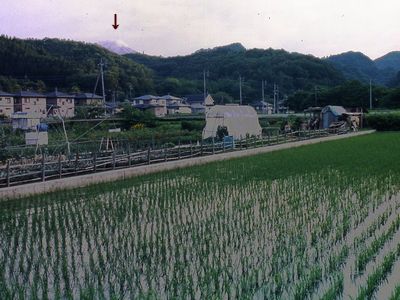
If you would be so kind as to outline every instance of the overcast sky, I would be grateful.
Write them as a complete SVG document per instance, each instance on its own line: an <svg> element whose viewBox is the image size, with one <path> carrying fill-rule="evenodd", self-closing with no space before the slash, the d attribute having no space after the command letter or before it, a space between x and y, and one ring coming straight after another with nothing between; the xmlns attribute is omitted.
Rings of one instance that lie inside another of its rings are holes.
<svg viewBox="0 0 400 300"><path fill-rule="evenodd" d="M65 38L93 42L105 40L119 41L138 51L149 54L166 56L187 54L202 48L208 48L239 41L247 48L272 48L281 49L319 56L325 56L351 50L360 51L374 59L391 51L400 50L400 1L396 0L236 0L7 0L0 0L0 34L22 37L32 37L36 38L51 37ZM114 13L118 14L119 27L116 31L112 27Z"/></svg>

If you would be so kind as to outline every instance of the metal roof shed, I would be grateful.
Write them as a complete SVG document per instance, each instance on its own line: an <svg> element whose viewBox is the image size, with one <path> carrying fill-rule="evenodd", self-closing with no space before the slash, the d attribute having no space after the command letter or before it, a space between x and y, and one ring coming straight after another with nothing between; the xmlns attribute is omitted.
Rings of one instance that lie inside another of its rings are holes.
<svg viewBox="0 0 400 300"><path fill-rule="evenodd" d="M340 117L347 111L341 106L337 106L329 105L325 107L324 107L321 112L322 118L322 124L323 128L329 128L329 127L331 123L339 121Z"/></svg>
<svg viewBox="0 0 400 300"><path fill-rule="evenodd" d="M206 115L206 125L203 131L203 139L217 136L217 132L218 126L227 126L228 134L236 139L244 138L246 135L255 136L261 136L262 131L257 114L253 107L249 106L229 105L217 105L210 108L210 111Z"/></svg>

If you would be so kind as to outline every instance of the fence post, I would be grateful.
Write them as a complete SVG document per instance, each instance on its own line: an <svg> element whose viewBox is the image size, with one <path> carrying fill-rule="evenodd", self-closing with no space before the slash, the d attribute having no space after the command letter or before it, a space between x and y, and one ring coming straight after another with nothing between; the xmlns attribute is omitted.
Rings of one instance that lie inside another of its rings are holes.
<svg viewBox="0 0 400 300"><path fill-rule="evenodd" d="M97 156L95 151L93 154L93 170L96 174L97 168Z"/></svg>
<svg viewBox="0 0 400 300"><path fill-rule="evenodd" d="M277 141L276 141L278 145L279 143L279 132L277 129L276 133L277 133L276 137Z"/></svg>
<svg viewBox="0 0 400 300"><path fill-rule="evenodd" d="M240 138L239 142L240 146L240 150L242 150L242 138Z"/></svg>
<svg viewBox="0 0 400 300"><path fill-rule="evenodd" d="M248 149L248 137L246 134L245 144L246 142L246 149Z"/></svg>
<svg viewBox="0 0 400 300"><path fill-rule="evenodd" d="M7 170L6 175L7 187L10 187L10 162L11 161L7 160L7 167L6 172Z"/></svg>
<svg viewBox="0 0 400 300"><path fill-rule="evenodd" d="M131 151L130 144L128 144L128 165L130 168L131 164Z"/></svg>
<svg viewBox="0 0 400 300"><path fill-rule="evenodd" d="M75 161L75 175L77 173L78 165L79 156L78 152L76 152Z"/></svg>
<svg viewBox="0 0 400 300"><path fill-rule="evenodd" d="M181 157L181 143L179 138L178 143L178 158L180 161Z"/></svg>
<svg viewBox="0 0 400 300"><path fill-rule="evenodd" d="M212 139L212 154L215 154L215 149L214 136Z"/></svg>
<svg viewBox="0 0 400 300"><path fill-rule="evenodd" d="M114 170L116 166L116 158L115 149L112 154L112 169Z"/></svg>
<svg viewBox="0 0 400 300"><path fill-rule="evenodd" d="M151 162L151 157L150 159L151 152L151 148L149 145L147 156L147 164L150 164Z"/></svg>
<svg viewBox="0 0 400 300"><path fill-rule="evenodd" d="M59 178L62 178L62 169L61 158L61 154L59 154L58 161L58 168Z"/></svg>
<svg viewBox="0 0 400 300"><path fill-rule="evenodd" d="M223 145L222 150L224 153L225 151L225 142L223 138L222 143L222 147Z"/></svg>
<svg viewBox="0 0 400 300"><path fill-rule="evenodd" d="M268 130L267 135L267 142L269 146L270 144L270 133Z"/></svg>
<svg viewBox="0 0 400 300"><path fill-rule="evenodd" d="M42 153L41 169L41 174L42 172L41 177L43 183L45 180L45 155L43 151Z"/></svg>
<svg viewBox="0 0 400 300"><path fill-rule="evenodd" d="M193 157L193 152L192 143L190 140L190 157Z"/></svg>
<svg viewBox="0 0 400 300"><path fill-rule="evenodd" d="M203 156L203 140L201 140L201 149L200 156Z"/></svg>
<svg viewBox="0 0 400 300"><path fill-rule="evenodd" d="M165 144L164 149L164 160L166 163L168 158L167 157L168 148Z"/></svg>

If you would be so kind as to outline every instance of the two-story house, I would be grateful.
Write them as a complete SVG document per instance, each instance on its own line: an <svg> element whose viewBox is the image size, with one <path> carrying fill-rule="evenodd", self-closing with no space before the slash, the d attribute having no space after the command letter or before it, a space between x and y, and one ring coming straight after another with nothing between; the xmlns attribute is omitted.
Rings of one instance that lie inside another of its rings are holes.
<svg viewBox="0 0 400 300"><path fill-rule="evenodd" d="M10 118L14 111L14 96L11 94L1 91L0 92L0 115Z"/></svg>
<svg viewBox="0 0 400 300"><path fill-rule="evenodd" d="M14 95L14 112L21 112L32 113L37 115L43 118L47 117L46 102L46 97L45 95L30 91L20 91Z"/></svg>
<svg viewBox="0 0 400 300"><path fill-rule="evenodd" d="M145 95L138 97L134 98L133 105L136 108L144 111L147 110L151 111L157 117L162 117L166 115L167 113L167 107L166 103L167 101L161 97L152 95Z"/></svg>
<svg viewBox="0 0 400 300"><path fill-rule="evenodd" d="M95 94L93 93L79 93L81 94L76 94L74 97L75 102L75 106L98 106L103 105L103 97Z"/></svg>
<svg viewBox="0 0 400 300"><path fill-rule="evenodd" d="M48 114L54 116L58 116L64 118L70 118L74 117L75 113L74 112L75 107L74 100L74 95L71 95L57 91L57 88L54 92L48 93L46 94L47 100L47 108L49 112Z"/></svg>
<svg viewBox="0 0 400 300"><path fill-rule="evenodd" d="M205 97L204 98L204 94L196 94L192 95L188 95L184 97L185 101L189 104L193 113L207 113L214 104L214 100L210 94L209 94Z"/></svg>
<svg viewBox="0 0 400 300"><path fill-rule="evenodd" d="M187 104L183 98L176 97L171 95L166 95L159 97L166 100L167 112L169 114L191 114L192 110L189 104Z"/></svg>

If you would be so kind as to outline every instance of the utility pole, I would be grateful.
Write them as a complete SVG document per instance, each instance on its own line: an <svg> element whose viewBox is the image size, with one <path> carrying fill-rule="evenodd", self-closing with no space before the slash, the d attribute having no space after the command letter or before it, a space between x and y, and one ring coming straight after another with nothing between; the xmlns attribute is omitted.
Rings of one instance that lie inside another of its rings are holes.
<svg viewBox="0 0 400 300"><path fill-rule="evenodd" d="M315 86L314 89L315 103L315 107L317 107L317 86Z"/></svg>
<svg viewBox="0 0 400 300"><path fill-rule="evenodd" d="M106 115L106 109L105 98L105 94L104 77L104 68L103 70L104 64L103 60L101 57L100 68L101 79L102 87L102 94L103 102L105 113Z"/></svg>
<svg viewBox="0 0 400 300"><path fill-rule="evenodd" d="M207 69L207 72L204 68L203 71L203 88L204 100L207 96L207 92L206 81L206 77L210 76L209 75L209 71Z"/></svg>
<svg viewBox="0 0 400 300"><path fill-rule="evenodd" d="M277 108L278 100L278 93L279 95L278 85L274 83L274 89L273 93L274 99L274 113L277 114L278 112L278 106Z"/></svg>
<svg viewBox="0 0 400 300"><path fill-rule="evenodd" d="M266 81L264 80L262 80L262 100L264 103L265 99L265 91Z"/></svg>
<svg viewBox="0 0 400 300"><path fill-rule="evenodd" d="M203 94L205 100L206 97L206 73L204 68L203 70Z"/></svg>
<svg viewBox="0 0 400 300"><path fill-rule="evenodd" d="M115 107L116 99L116 92L114 89L113 98L112 115L114 114L115 109L116 105Z"/></svg>
<svg viewBox="0 0 400 300"><path fill-rule="evenodd" d="M239 77L239 90L240 96L239 94L240 98L240 105L242 105L242 78L240 74Z"/></svg>
<svg viewBox="0 0 400 300"><path fill-rule="evenodd" d="M372 81L370 78L370 86L369 91L370 109L372 109Z"/></svg>

